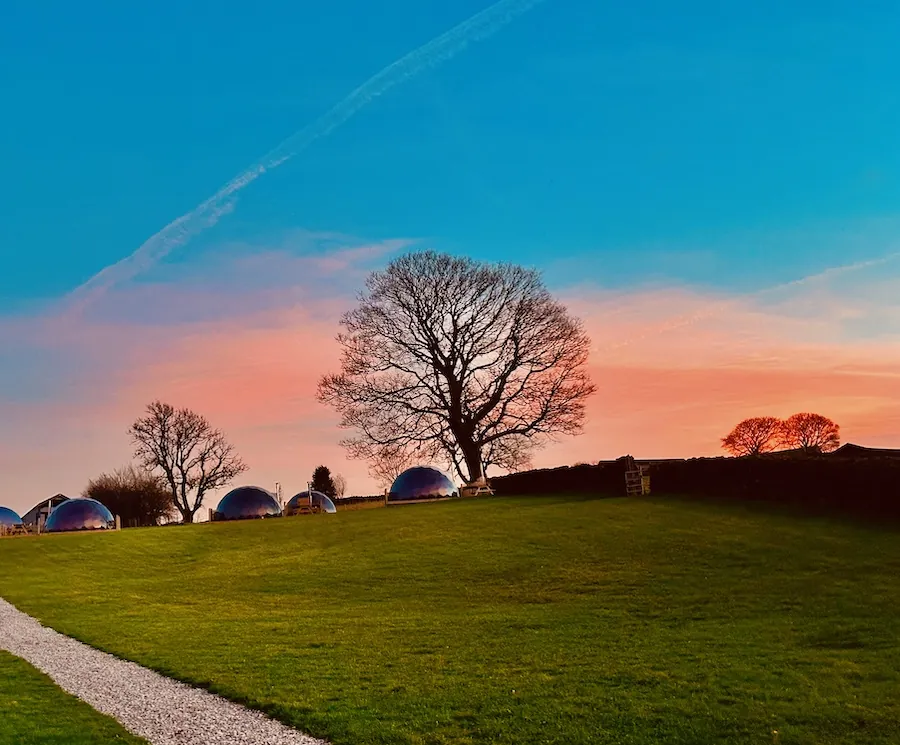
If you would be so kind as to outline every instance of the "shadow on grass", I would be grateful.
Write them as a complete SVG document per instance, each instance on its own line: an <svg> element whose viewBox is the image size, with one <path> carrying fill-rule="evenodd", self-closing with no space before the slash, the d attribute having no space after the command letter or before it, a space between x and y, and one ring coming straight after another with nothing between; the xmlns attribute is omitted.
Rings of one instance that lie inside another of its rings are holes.
<svg viewBox="0 0 900 745"><path fill-rule="evenodd" d="M829 506L786 504L763 498L755 499L738 499L727 497L714 497L702 495L678 494L653 494L648 496L635 498L658 503L673 501L708 505L742 514L772 515L804 520L839 522L852 526L889 533L900 531L900 518L860 515Z"/></svg>
<svg viewBox="0 0 900 745"><path fill-rule="evenodd" d="M517 507L545 506L549 503L582 503L613 499L625 499L624 495L605 493L573 492L563 492L550 494L517 494L470 497L464 498L464 501L483 501L487 503L509 500L515 500Z"/></svg>

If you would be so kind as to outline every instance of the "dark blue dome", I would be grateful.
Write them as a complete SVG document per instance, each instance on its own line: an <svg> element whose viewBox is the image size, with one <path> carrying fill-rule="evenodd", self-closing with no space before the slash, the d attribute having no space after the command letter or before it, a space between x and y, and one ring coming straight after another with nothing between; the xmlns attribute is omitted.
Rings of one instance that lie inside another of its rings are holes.
<svg viewBox="0 0 900 745"><path fill-rule="evenodd" d="M388 503L398 503L422 501L430 501L458 497L458 490L446 475L437 469L430 467L417 466L408 469L399 475L392 485L387 498Z"/></svg>
<svg viewBox="0 0 900 745"><path fill-rule="evenodd" d="M306 491L301 492L291 498L285 507L285 515L289 516L302 513L304 509L308 507L310 512L336 513L336 507L334 503L328 496L321 492L314 490L312 492Z"/></svg>
<svg viewBox="0 0 900 745"><path fill-rule="evenodd" d="M224 520L253 519L282 516L282 511L274 495L262 488L253 486L242 486L234 489L226 494L221 500L213 516L213 520L219 521Z"/></svg>
<svg viewBox="0 0 900 745"><path fill-rule="evenodd" d="M4 507L0 507L0 525L8 527L13 527L22 525L22 519L16 512L11 509Z"/></svg>
<svg viewBox="0 0 900 745"><path fill-rule="evenodd" d="M44 528L45 532L61 532L87 530L94 530L115 529L115 521L113 515L103 504L96 500L88 498L76 498L66 500L55 507L48 517Z"/></svg>

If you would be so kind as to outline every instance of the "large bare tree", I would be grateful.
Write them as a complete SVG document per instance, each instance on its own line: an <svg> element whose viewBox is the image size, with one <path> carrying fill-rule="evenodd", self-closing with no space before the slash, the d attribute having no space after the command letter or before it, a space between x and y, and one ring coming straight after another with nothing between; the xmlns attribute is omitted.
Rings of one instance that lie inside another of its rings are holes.
<svg viewBox="0 0 900 745"><path fill-rule="evenodd" d="M585 401L595 390L586 369L590 341L582 326L546 289L538 272L509 264L490 264L428 251L408 254L391 262L385 270L370 275L354 309L344 315L338 340L342 348L341 372L321 378L318 399L333 406L341 414L341 426L355 431L344 443L352 456L373 459L386 449L397 448L455 463L462 477L473 483L483 477L486 458L496 460L506 442L527 440L534 447L551 435L580 433L583 424Z"/></svg>
<svg viewBox="0 0 900 745"><path fill-rule="evenodd" d="M757 455L775 450L782 442L784 423L780 419L770 416L763 416L745 419L737 424L734 428L722 441L722 447L734 456Z"/></svg>
<svg viewBox="0 0 900 745"><path fill-rule="evenodd" d="M210 491L225 486L247 469L221 430L213 428L204 417L186 408L177 409L166 403L156 401L148 405L144 416L136 420L129 431L135 447L134 454L147 470L160 473L169 489L174 506L180 513L185 523L191 523L202 504L204 496Z"/></svg>

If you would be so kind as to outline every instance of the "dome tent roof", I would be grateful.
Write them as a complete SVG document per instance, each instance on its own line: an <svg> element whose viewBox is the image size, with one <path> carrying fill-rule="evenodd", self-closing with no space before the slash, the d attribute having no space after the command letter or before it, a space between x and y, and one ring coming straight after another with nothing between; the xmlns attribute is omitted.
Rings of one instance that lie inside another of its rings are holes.
<svg viewBox="0 0 900 745"><path fill-rule="evenodd" d="M11 527L19 526L23 524L22 519L15 511L9 508L0 506L0 526Z"/></svg>
<svg viewBox="0 0 900 745"><path fill-rule="evenodd" d="M285 515L289 516L302 513L303 508L308 507L311 512L319 512L332 514L337 512L334 502L325 494L319 491L313 490L311 491L303 491L297 494L289 500L285 507Z"/></svg>
<svg viewBox="0 0 900 745"><path fill-rule="evenodd" d="M112 514L103 504L96 500L88 498L74 498L62 502L54 508L47 519L44 528L45 532L64 532L90 530L106 530L115 528L115 520Z"/></svg>
<svg viewBox="0 0 900 745"><path fill-rule="evenodd" d="M260 487L252 486L242 486L231 490L220 501L213 515L213 521L248 519L256 519L282 516L282 510L274 495L270 492Z"/></svg>
<svg viewBox="0 0 900 745"><path fill-rule="evenodd" d="M387 497L387 502L391 504L433 501L459 497L459 492L451 480L442 472L436 468L423 466L417 466L408 469L399 475L392 484Z"/></svg>

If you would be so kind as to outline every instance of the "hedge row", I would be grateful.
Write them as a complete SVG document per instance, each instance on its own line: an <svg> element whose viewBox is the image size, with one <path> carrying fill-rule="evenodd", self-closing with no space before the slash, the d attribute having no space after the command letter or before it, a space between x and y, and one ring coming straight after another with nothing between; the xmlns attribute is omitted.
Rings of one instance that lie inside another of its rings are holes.
<svg viewBox="0 0 900 745"><path fill-rule="evenodd" d="M649 466L651 493L684 495L701 498L772 502L793 506L809 512L831 512L868 517L900 519L900 458L834 458L827 455L791 456L787 457L702 458L654 463ZM490 483L498 495L525 495L571 493L589 493L612 496L625 494L626 457L613 462L536 470L492 478Z"/></svg>
<svg viewBox="0 0 900 745"><path fill-rule="evenodd" d="M626 457L613 462L604 462L594 465L586 464L528 471L491 478L490 483L496 495L525 495L571 493L587 493L604 494L612 496L625 495L625 481Z"/></svg>
<svg viewBox="0 0 900 745"><path fill-rule="evenodd" d="M900 518L900 458L832 458L826 455L812 455L807 457L719 458L704 458L654 464L650 470L652 491L658 493L683 494L692 496L781 503L817 511L839 512L871 517Z"/></svg>
<svg viewBox="0 0 900 745"><path fill-rule="evenodd" d="M383 494L381 495L355 496L341 497L337 497L333 500L337 506L370 502L383 502L385 498Z"/></svg>

